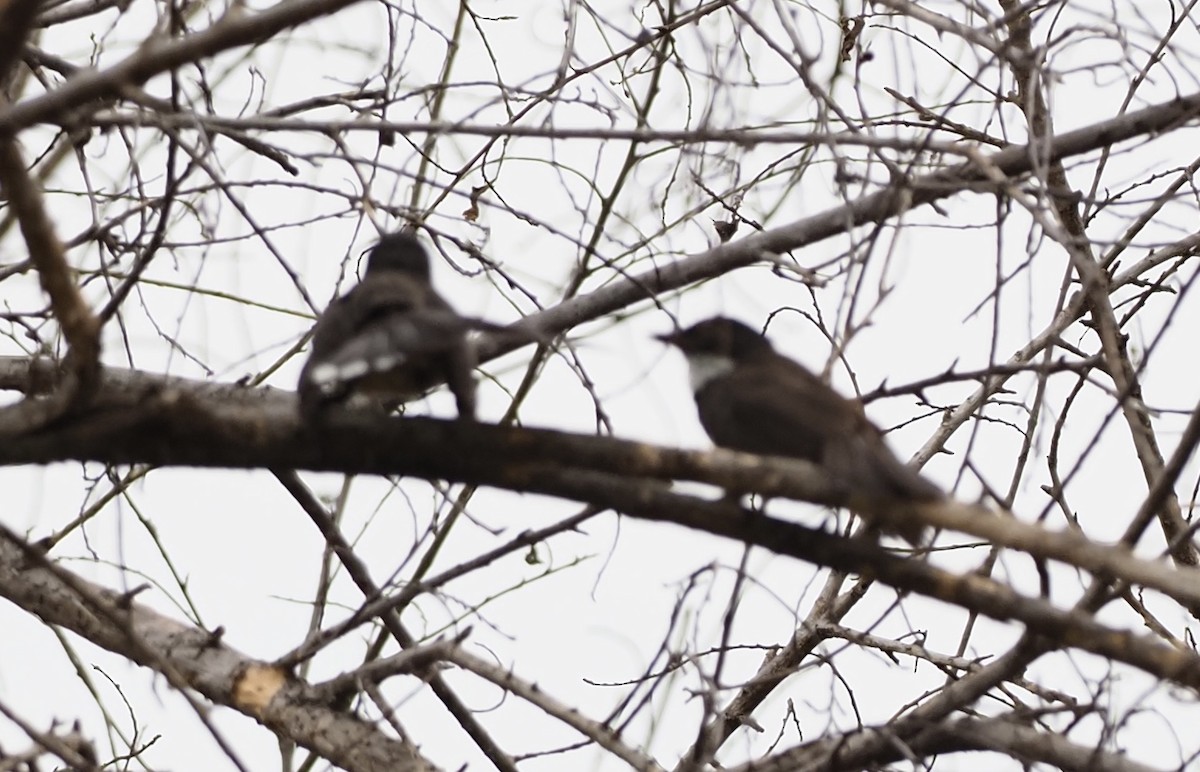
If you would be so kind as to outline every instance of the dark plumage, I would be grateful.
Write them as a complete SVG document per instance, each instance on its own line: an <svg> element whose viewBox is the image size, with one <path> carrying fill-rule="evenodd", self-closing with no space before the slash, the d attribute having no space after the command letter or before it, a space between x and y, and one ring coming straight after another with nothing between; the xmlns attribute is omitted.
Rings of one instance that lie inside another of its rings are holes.
<svg viewBox="0 0 1200 772"><path fill-rule="evenodd" d="M345 399L353 392L376 395L386 400L407 400L417 396L432 383L446 381L454 394L460 418L474 420L475 408L474 383L471 372L476 362L466 333L473 327L472 321L459 316L431 287L429 259L425 249L410 231L387 234L371 249L362 281L328 306L314 327L310 357L301 372L298 388L302 414L312 418L325 407Z"/></svg>
<svg viewBox="0 0 1200 772"><path fill-rule="evenodd" d="M823 467L834 480L848 487L853 496L876 502L934 501L943 498L943 492L897 458L885 444L881 431L868 420L858 403L841 396L803 366L776 352L764 336L740 322L718 316L687 329L657 337L679 348L686 355L701 424L716 445L745 452L802 459ZM899 527L889 522L889 527L914 544L922 543L925 529L920 524Z"/></svg>

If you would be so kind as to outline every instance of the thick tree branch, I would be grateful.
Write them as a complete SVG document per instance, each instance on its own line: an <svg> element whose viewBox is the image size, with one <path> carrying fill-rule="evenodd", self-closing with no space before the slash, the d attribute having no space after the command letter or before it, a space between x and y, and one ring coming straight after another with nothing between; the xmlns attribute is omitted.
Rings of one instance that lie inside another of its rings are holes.
<svg viewBox="0 0 1200 772"><path fill-rule="evenodd" d="M290 674L266 662L257 661L223 643L220 635L177 622L133 601L132 597L116 593L75 576L60 567L32 558L32 552L5 529L0 535L0 595L49 624L67 628L95 644L159 672L168 672L215 703L233 708L345 769L378 772L385 770L429 772L435 768L405 742L388 736L349 713L332 710L311 698L308 687L294 680Z"/></svg>
<svg viewBox="0 0 1200 772"><path fill-rule="evenodd" d="M894 181L892 186L778 228L768 229L622 280L616 280L606 286L529 317L541 330L566 330L585 321L593 320L672 290L715 277L762 260L765 254L780 254L845 233L849 227L880 222L917 206L929 204L974 189L994 189L987 176L994 169L1011 178L1028 174L1035 164L1048 159L1061 159L1104 148L1116 143L1175 127L1200 115L1200 94L1192 94L1054 137L1053 142L1035 147L1020 145L982 156L983 165L969 161L930 174ZM517 347L516 341L484 346L488 356ZM1084 303L1076 313L1088 310Z"/></svg>
<svg viewBox="0 0 1200 772"><path fill-rule="evenodd" d="M358 0L288 0L256 12L243 8L226 14L208 28L196 33L176 38L150 38L131 55L104 70L85 68L57 88L43 95L0 108L0 133L14 133L38 123L79 119L78 111L90 105L92 109L102 106L97 100L116 95L126 85L143 83L155 75L236 47L263 42L283 30L298 26L313 19L332 14L352 4Z"/></svg>
<svg viewBox="0 0 1200 772"><path fill-rule="evenodd" d="M1028 208L1068 253L1090 306L1090 317L1099 340L1106 373L1111 377L1148 487L1153 487L1163 474L1164 461L1145 401L1137 369L1131 359L1125 335L1111 302L1111 281L1108 271L1096 258L1075 195L1049 195L1048 201L1056 215L1057 223L1046 222L1035 205ZM1025 112L1033 147L1039 151L1054 144L1053 124L1042 89L1043 72L1037 67L1031 35L1033 25L1029 10L1015 0L998 0L1005 11L1010 44L1019 55L1010 60L1018 90L1018 103ZM1167 494L1160 496L1159 522L1177 563L1194 567L1200 564L1200 553L1191 541L1189 524L1184 519L1179 501L1167 487ZM1064 193L1072 190L1061 156L1049 158L1039 169L1045 176L1044 184L1047 191Z"/></svg>
<svg viewBox="0 0 1200 772"><path fill-rule="evenodd" d="M1073 743L1061 736L1020 723L1013 718L961 718L956 720L932 724L912 738L904 740L896 739L882 744L883 751L869 762L871 767L906 761L912 754L920 758L959 752L987 750L999 752L1029 763L1044 763L1061 770L1077 772L1157 772L1157 768L1138 763L1119 754ZM762 763L755 762L732 768L728 772L837 772L863 769L864 761L856 755L840 753L839 746L845 742L844 734L824 738L777 755ZM894 732L887 726L869 728L860 733L887 738ZM814 756L822 760L816 764L806 762Z"/></svg>
<svg viewBox="0 0 1200 772"><path fill-rule="evenodd" d="M663 495L662 481L687 480L833 506L849 506L882 518L917 518L930 525L969 534L992 543L1156 589L1188 605L1200 604L1200 587L1189 572L1134 557L1122 548L1098 544L1073 531L1051 531L950 500L913 509L885 501L865 501L836 486L819 469L802 462L723 451L693 452L619 440L545 430L418 418L381 419L373 414L340 411L321 427L305 426L298 418L294 394L285 391L160 377L131 371L107 369L92 409L52 428L33 433L14 432L0 422L0 464L48 463L69 460L127 464L286 469L414 476L496 486L512 490L576 497L592 473L628 475L631 488L622 498ZM52 364L0 357L0 388L46 389L55 376ZM583 498L601 507L613 502Z"/></svg>
<svg viewBox="0 0 1200 772"><path fill-rule="evenodd" d="M30 33L37 11L41 4L35 0L0 0L0 86L0 94L7 90L7 86L13 80L13 69L20 60L20 53ZM0 96L0 104L4 101Z"/></svg>
<svg viewBox="0 0 1200 772"><path fill-rule="evenodd" d="M91 397L99 374L100 325L79 291L73 272L67 263L64 247L56 235L54 225L47 213L39 185L28 175L17 140L0 133L0 188L6 201L12 206L43 289L48 296L55 317L69 346L68 360L70 377L61 384L61 393L39 405L27 404L9 410L9 420L18 420L29 428L53 419L77 404L81 404Z"/></svg>
<svg viewBox="0 0 1200 772"><path fill-rule="evenodd" d="M256 468L290 468L361 473L413 475L560 496L724 536L843 571L859 573L1002 620L1018 620L1048 639L1133 664L1163 678L1200 688L1200 658L1156 641L1098 625L1089 614L1061 611L1044 600L1025 597L996 582L974 576L958 576L929 565L883 553L873 545L748 512L736 506L672 493L663 481L674 479L705 481L731 490L748 490L829 504L876 508L875 517L896 516L885 502L864 502L832 485L817 469L804 463L725 452L689 452L600 437L576 436L560 432L428 419L387 419L342 411L319 428L300 424L292 400L265 409L208 400L173 386L148 386L141 390L103 388L88 411L40 432L6 436L0 444L0 464L46 463L67 460ZM1121 551L1015 522L994 528L1001 519L980 514L978 509L949 503L921 508L916 514L928 522L988 533L1035 552L1077 549L1101 561L1105 570L1135 572L1143 581L1192 602L1200 598L1200 589L1187 573L1123 555Z"/></svg>

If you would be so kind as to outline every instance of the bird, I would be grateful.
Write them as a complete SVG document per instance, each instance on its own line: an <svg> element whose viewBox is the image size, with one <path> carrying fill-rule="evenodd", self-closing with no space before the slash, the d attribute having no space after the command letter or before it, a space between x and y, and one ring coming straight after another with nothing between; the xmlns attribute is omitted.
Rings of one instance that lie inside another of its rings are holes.
<svg viewBox="0 0 1200 772"><path fill-rule="evenodd" d="M432 384L445 380L454 396L459 419L475 420L474 348L467 334L481 323L459 315L432 287L429 255L410 228L385 235L371 248L361 282L333 301L319 318L313 330L311 352L301 371L298 386L301 415L309 419L320 419L326 408L358 393L373 396L384 402L406 401L418 396Z"/></svg>
<svg viewBox="0 0 1200 772"><path fill-rule="evenodd" d="M744 452L801 459L820 466L834 482L845 486L853 499L887 505L943 500L943 491L898 459L887 446L879 429L865 416L859 403L842 396L799 363L777 352L765 336L733 318L713 317L682 330L654 337L679 349L687 358L690 382L702 427L716 446ZM918 546L925 542L927 529L919 523L900 522L908 517L879 525Z"/></svg>

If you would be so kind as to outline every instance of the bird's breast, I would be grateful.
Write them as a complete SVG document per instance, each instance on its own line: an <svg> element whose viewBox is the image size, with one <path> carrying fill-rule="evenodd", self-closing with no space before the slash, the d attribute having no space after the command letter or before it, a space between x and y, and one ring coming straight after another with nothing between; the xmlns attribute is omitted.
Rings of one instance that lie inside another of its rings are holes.
<svg viewBox="0 0 1200 772"><path fill-rule="evenodd" d="M731 357L709 354L692 354L687 356L689 371L689 380L693 393L698 393L714 379L730 373L735 368L735 362Z"/></svg>

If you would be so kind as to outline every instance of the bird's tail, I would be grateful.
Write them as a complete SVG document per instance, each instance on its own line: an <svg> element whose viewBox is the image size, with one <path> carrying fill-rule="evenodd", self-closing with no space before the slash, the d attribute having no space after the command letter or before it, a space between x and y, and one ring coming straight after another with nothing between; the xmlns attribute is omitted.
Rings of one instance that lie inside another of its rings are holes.
<svg viewBox="0 0 1200 772"><path fill-rule="evenodd" d="M914 546L923 546L928 542L930 529L922 522L915 510L920 504L938 501L946 498L943 491L893 455L886 445L864 442L826 459L831 475L847 484L855 510L859 511L876 523L880 530L898 535Z"/></svg>

